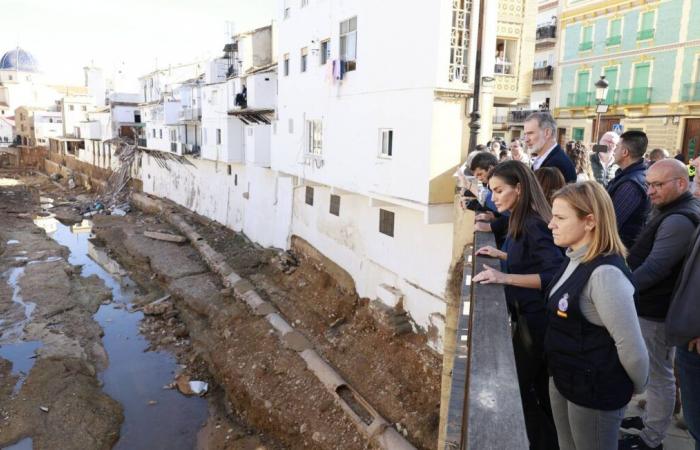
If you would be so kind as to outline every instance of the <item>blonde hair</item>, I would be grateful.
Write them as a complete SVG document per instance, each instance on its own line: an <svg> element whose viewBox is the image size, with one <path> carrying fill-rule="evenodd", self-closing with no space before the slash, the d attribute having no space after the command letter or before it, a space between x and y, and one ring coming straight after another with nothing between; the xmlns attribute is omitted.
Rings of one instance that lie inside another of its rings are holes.
<svg viewBox="0 0 700 450"><path fill-rule="evenodd" d="M611 199L603 187L595 181L584 181L566 186L554 193L552 199L560 199L567 202L576 212L577 216L581 219L589 215L594 216L595 224L592 240L582 262L589 262L598 256L616 254L624 258L627 254L627 250L622 242L618 232L615 213Z"/></svg>

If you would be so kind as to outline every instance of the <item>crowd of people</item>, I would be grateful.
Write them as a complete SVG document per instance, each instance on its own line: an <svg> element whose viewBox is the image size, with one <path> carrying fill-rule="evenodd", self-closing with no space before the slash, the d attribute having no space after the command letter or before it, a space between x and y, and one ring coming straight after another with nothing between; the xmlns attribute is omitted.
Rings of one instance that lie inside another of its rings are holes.
<svg viewBox="0 0 700 450"><path fill-rule="evenodd" d="M479 248L476 253L499 260L498 266L483 265L473 282L503 284L513 327L513 345L528 438L532 449L661 449L675 412L682 406L684 421L700 449L700 298L691 289L700 285L700 177L693 178L700 156L687 164L663 149L648 150L648 138L643 132L605 133L593 149L572 140L563 149L557 142L557 124L548 112L534 112L524 122L524 141L492 141L471 154L464 169L484 186L466 206L477 211L475 229L495 234L496 247ZM634 395L646 392L643 415L625 417L625 412Z"/></svg>

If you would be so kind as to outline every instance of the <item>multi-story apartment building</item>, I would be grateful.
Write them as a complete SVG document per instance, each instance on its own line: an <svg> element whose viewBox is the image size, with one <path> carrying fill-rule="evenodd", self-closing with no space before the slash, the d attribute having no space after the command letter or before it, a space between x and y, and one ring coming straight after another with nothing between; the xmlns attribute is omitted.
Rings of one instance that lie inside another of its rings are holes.
<svg viewBox="0 0 700 450"><path fill-rule="evenodd" d="M651 146L667 148L673 152L696 154L700 131L700 32L696 25L700 20L700 3L693 0L659 0L649 1L613 0L595 0L583 1L563 0L561 4L561 18L562 40L559 52L559 70L555 77L558 90L556 101L560 140L573 139L591 143L594 139L596 103L594 85L603 75L610 85L605 102L610 108L601 118L599 135L615 127L625 131L635 129L643 130L648 134Z"/></svg>
<svg viewBox="0 0 700 450"><path fill-rule="evenodd" d="M553 86L554 74L557 68L558 19L559 0L539 0L536 22L535 49L532 83L532 93L530 99L530 109L550 109L553 97Z"/></svg>
<svg viewBox="0 0 700 450"><path fill-rule="evenodd" d="M50 138L61 136L63 132L63 122L62 113L58 110L47 110L40 108L21 106L15 110L15 115L17 126L17 136L19 144L29 146L48 146L48 142Z"/></svg>
<svg viewBox="0 0 700 450"><path fill-rule="evenodd" d="M115 149L108 141L117 137L125 137L133 139L138 139L143 128L139 106L142 96L138 93L125 93L111 92L107 97L107 105L87 114L87 119L79 123L79 132L78 137L84 139L84 147L78 150L77 157L80 160L102 168L117 169L117 158L113 158L113 153Z"/></svg>

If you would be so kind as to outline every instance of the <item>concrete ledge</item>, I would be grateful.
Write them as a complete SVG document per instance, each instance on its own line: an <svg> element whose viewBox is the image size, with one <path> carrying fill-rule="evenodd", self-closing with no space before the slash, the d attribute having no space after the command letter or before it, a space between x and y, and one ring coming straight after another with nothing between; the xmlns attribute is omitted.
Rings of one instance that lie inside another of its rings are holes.
<svg viewBox="0 0 700 450"><path fill-rule="evenodd" d="M279 332L281 336L283 336L288 333L295 331L278 313L267 314L266 318L271 325Z"/></svg>

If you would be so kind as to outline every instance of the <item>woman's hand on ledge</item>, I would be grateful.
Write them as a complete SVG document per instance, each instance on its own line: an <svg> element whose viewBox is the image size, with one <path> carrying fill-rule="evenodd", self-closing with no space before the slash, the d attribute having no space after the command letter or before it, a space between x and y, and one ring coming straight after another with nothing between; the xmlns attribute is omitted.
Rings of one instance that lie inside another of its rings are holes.
<svg viewBox="0 0 700 450"><path fill-rule="evenodd" d="M506 284L507 279L507 275L485 264L484 265L484 270L473 277L473 281L484 284Z"/></svg>
<svg viewBox="0 0 700 450"><path fill-rule="evenodd" d="M495 216L492 211L491 213L490 211L488 212L480 213L476 215L475 220L478 222L490 222L494 220L495 220Z"/></svg>
<svg viewBox="0 0 700 450"><path fill-rule="evenodd" d="M506 260L507 256L505 252L499 250L491 246L484 246L477 250L476 255L481 255L496 258L502 260ZM478 230L481 231L483 230Z"/></svg>

